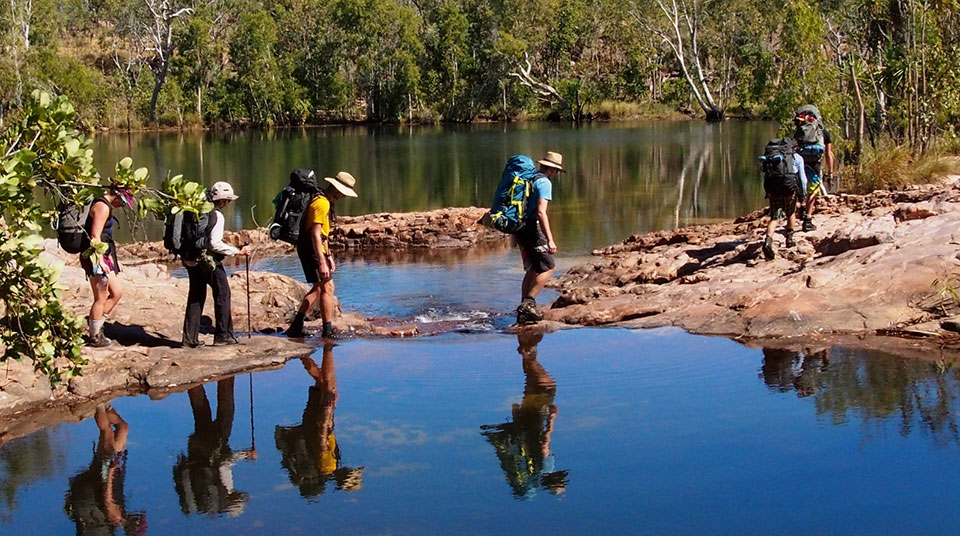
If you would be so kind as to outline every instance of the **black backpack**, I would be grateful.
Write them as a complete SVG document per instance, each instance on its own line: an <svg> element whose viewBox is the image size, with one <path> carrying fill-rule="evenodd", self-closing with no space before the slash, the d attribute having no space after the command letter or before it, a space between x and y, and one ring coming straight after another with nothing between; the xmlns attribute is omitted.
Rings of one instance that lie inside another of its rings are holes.
<svg viewBox="0 0 960 536"><path fill-rule="evenodd" d="M93 202L80 206L68 201L60 204L58 208L58 213L54 228L57 232L58 243L62 249L68 253L75 254L81 253L89 243L86 239L85 225Z"/></svg>
<svg viewBox="0 0 960 536"><path fill-rule="evenodd" d="M794 195L799 192L799 174L795 171L794 152L794 141L790 138L776 138L769 141L765 147L763 155L759 157L763 171L764 183L764 188L767 195L781 196Z"/></svg>
<svg viewBox="0 0 960 536"><path fill-rule="evenodd" d="M163 242L166 249L175 255L185 260L197 260L210 246L210 231L215 224L215 212L211 212L197 215L192 212L181 211L174 215L168 216L165 225Z"/></svg>
<svg viewBox="0 0 960 536"><path fill-rule="evenodd" d="M276 212L269 230L270 237L275 240L279 240L296 245L298 241L302 225L302 218L309 204L320 191L317 182L315 173L311 170L301 169L294 169L290 176L290 184L278 193L273 202L276 208Z"/></svg>

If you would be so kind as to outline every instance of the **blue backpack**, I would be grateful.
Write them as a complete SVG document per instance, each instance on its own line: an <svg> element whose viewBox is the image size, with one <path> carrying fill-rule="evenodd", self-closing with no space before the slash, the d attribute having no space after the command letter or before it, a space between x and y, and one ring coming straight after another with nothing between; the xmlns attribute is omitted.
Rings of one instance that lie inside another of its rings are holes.
<svg viewBox="0 0 960 536"><path fill-rule="evenodd" d="M509 158L502 174L501 180L495 194L490 213L490 223L496 229L504 233L513 234L520 232L523 228L527 210L527 201L533 181L539 176L536 165L530 157L523 155L514 155Z"/></svg>

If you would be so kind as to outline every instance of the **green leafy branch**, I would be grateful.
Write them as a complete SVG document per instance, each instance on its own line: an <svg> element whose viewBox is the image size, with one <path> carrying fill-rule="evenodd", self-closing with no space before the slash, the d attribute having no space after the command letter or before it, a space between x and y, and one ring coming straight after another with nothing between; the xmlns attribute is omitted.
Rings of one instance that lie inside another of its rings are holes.
<svg viewBox="0 0 960 536"><path fill-rule="evenodd" d="M201 186L180 176L168 177L159 190L147 187L149 172L145 167L135 168L129 156L117 163L113 177L101 177L94 165L90 141L77 130L78 116L67 98L34 91L26 106L22 119L0 135L0 291L4 298L0 312L0 361L30 359L37 374L47 375L53 385L80 373L85 361L82 357L82 324L61 302L61 291L66 289L57 283L62 267L49 265L39 257L43 249L40 233L44 223L51 223L57 215L56 209L43 209L37 194L52 198L56 204L69 203L82 206L109 189L126 189L137 196L137 213L141 218L151 213L161 218L181 211L208 212L213 208ZM88 249L84 254L99 263L108 246L101 244Z"/></svg>

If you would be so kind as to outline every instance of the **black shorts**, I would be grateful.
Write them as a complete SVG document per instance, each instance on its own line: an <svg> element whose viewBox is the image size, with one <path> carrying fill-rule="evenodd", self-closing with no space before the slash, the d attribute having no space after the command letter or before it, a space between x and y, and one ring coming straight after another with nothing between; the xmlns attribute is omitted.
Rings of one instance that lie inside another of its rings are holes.
<svg viewBox="0 0 960 536"><path fill-rule="evenodd" d="M322 282L319 274L320 262L312 244L297 243L297 251L305 277L307 283L314 284Z"/></svg>
<svg viewBox="0 0 960 536"><path fill-rule="evenodd" d="M537 273L541 273L546 272L555 268L555 261L553 255L549 253L548 241L541 228L539 221L531 223L529 221L520 232L516 235L517 243L520 249L523 266L525 271L533 270Z"/></svg>
<svg viewBox="0 0 960 536"><path fill-rule="evenodd" d="M788 218L795 213L797 205L797 196L792 193L787 194L773 194L769 195L769 199L770 205L768 211L769 218L774 219Z"/></svg>

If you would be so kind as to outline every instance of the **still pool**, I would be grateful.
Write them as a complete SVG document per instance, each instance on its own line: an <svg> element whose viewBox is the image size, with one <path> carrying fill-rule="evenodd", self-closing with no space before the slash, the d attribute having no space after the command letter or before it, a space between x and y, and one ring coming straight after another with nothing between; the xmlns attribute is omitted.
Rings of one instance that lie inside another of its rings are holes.
<svg viewBox="0 0 960 536"><path fill-rule="evenodd" d="M0 534L412 534L859 533L953 533L959 520L960 439L957 427L959 374L934 362L835 348L798 353L772 349L750 349L729 340L694 336L675 330L580 329L539 335L491 333L452 334L413 340L355 340L318 349L311 359L290 362L280 370L240 376L154 401L142 396L117 399L94 419L50 428L0 447Z"/></svg>

